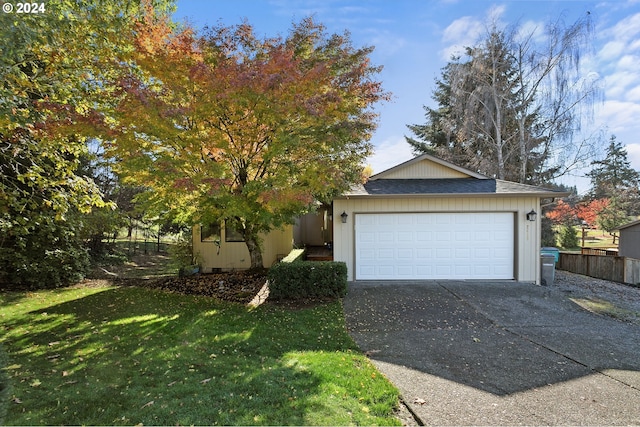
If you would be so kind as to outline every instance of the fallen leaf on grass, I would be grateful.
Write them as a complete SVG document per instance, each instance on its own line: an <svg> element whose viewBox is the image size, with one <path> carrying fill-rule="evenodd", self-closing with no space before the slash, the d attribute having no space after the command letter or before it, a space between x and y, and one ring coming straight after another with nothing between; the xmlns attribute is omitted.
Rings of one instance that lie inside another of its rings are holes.
<svg viewBox="0 0 640 427"><path fill-rule="evenodd" d="M212 378L209 378L205 379L199 382L202 384L205 384L212 380Z"/></svg>
<svg viewBox="0 0 640 427"><path fill-rule="evenodd" d="M15 397L12 400L13 403L17 404L21 404L23 403L19 398Z"/></svg>
<svg viewBox="0 0 640 427"><path fill-rule="evenodd" d="M141 409L148 407L154 404L154 401L149 401L151 402L148 402L141 407Z"/></svg>

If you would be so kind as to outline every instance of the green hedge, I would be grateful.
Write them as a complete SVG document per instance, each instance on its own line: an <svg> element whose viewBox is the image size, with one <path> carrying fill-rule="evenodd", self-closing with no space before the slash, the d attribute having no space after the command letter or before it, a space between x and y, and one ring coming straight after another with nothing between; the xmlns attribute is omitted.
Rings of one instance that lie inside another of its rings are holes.
<svg viewBox="0 0 640 427"><path fill-rule="evenodd" d="M282 262L271 267L268 274L270 298L275 300L317 298L339 298L345 296L347 291L347 265L343 262L327 261L323 262L305 261L297 261L290 263Z"/></svg>

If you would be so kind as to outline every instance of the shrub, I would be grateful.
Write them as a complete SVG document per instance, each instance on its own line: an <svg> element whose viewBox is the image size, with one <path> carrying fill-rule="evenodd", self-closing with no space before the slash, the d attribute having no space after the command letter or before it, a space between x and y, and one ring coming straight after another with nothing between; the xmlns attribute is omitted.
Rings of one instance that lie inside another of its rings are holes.
<svg viewBox="0 0 640 427"><path fill-rule="evenodd" d="M36 223L23 228L29 232L19 233L11 230L4 236L3 245L0 249L0 273L0 289L40 289L61 287L81 280L89 269L89 254L75 234L79 231L80 224L71 220L65 222L42 218Z"/></svg>
<svg viewBox="0 0 640 427"><path fill-rule="evenodd" d="M339 298L345 296L347 291L347 267L345 263L329 261L322 262L304 261L298 261L290 263L282 262L272 266L268 273L270 298L277 300L290 299L323 298Z"/></svg>
<svg viewBox="0 0 640 427"><path fill-rule="evenodd" d="M575 227L569 225L565 225L561 227L560 236L560 246L566 249L571 249L579 247L579 242L578 233Z"/></svg>

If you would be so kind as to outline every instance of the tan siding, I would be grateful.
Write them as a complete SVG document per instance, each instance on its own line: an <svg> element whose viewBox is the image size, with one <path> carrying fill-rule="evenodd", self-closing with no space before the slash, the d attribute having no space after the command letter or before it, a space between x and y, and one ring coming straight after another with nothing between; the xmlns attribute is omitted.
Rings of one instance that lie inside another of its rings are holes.
<svg viewBox="0 0 640 427"><path fill-rule="evenodd" d="M468 178L469 176L463 173L439 164L433 162L429 160L423 160L392 172L384 176L385 179L416 179L420 178L425 179L452 178Z"/></svg>
<svg viewBox="0 0 640 427"><path fill-rule="evenodd" d="M216 244L212 242L200 242L200 226L194 226L192 231L193 245L193 250L200 262L202 270L204 273L210 272L214 269L231 270L236 269L248 269L250 266L249 252L244 242L225 242L224 227L222 227L220 249L218 253ZM272 265L281 257L285 256L291 251L293 244L293 227L289 225L280 230L275 230L266 235L262 235L263 243L263 266L267 268Z"/></svg>
<svg viewBox="0 0 640 427"><path fill-rule="evenodd" d="M338 215L344 211L349 215L346 225L336 220L334 224L334 260L346 262L348 267L349 280L353 280L353 274L355 253L354 242L355 233L354 228L354 214L361 213L421 212L481 212L494 211L515 213L515 263L514 270L517 280L527 282L534 282L539 283L539 250L540 220L533 222L526 221L525 214L533 209L540 213L539 199L535 197L520 197L506 198L495 197L491 198L467 198L463 199L437 198L395 198L334 200L334 212Z"/></svg>

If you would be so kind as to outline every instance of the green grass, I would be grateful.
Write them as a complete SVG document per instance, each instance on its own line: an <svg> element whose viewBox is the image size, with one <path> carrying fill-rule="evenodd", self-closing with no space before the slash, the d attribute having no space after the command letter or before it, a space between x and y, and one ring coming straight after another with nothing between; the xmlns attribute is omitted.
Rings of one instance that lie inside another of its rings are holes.
<svg viewBox="0 0 640 427"><path fill-rule="evenodd" d="M240 305L224 303L209 298L178 295L137 288L111 288L68 288L63 290L0 294L0 336L5 354L0 359L6 363L0 374L0 396L8 407L4 421L0 404L0 424L13 425L192 425L399 425L393 413L398 401L398 392L359 351L346 332L341 304L337 302L300 310L264 305L252 310Z"/></svg>
<svg viewBox="0 0 640 427"><path fill-rule="evenodd" d="M640 321L640 312L625 309L620 307L609 301L595 298L570 298L570 300L585 309L591 312L629 322L636 322Z"/></svg>

